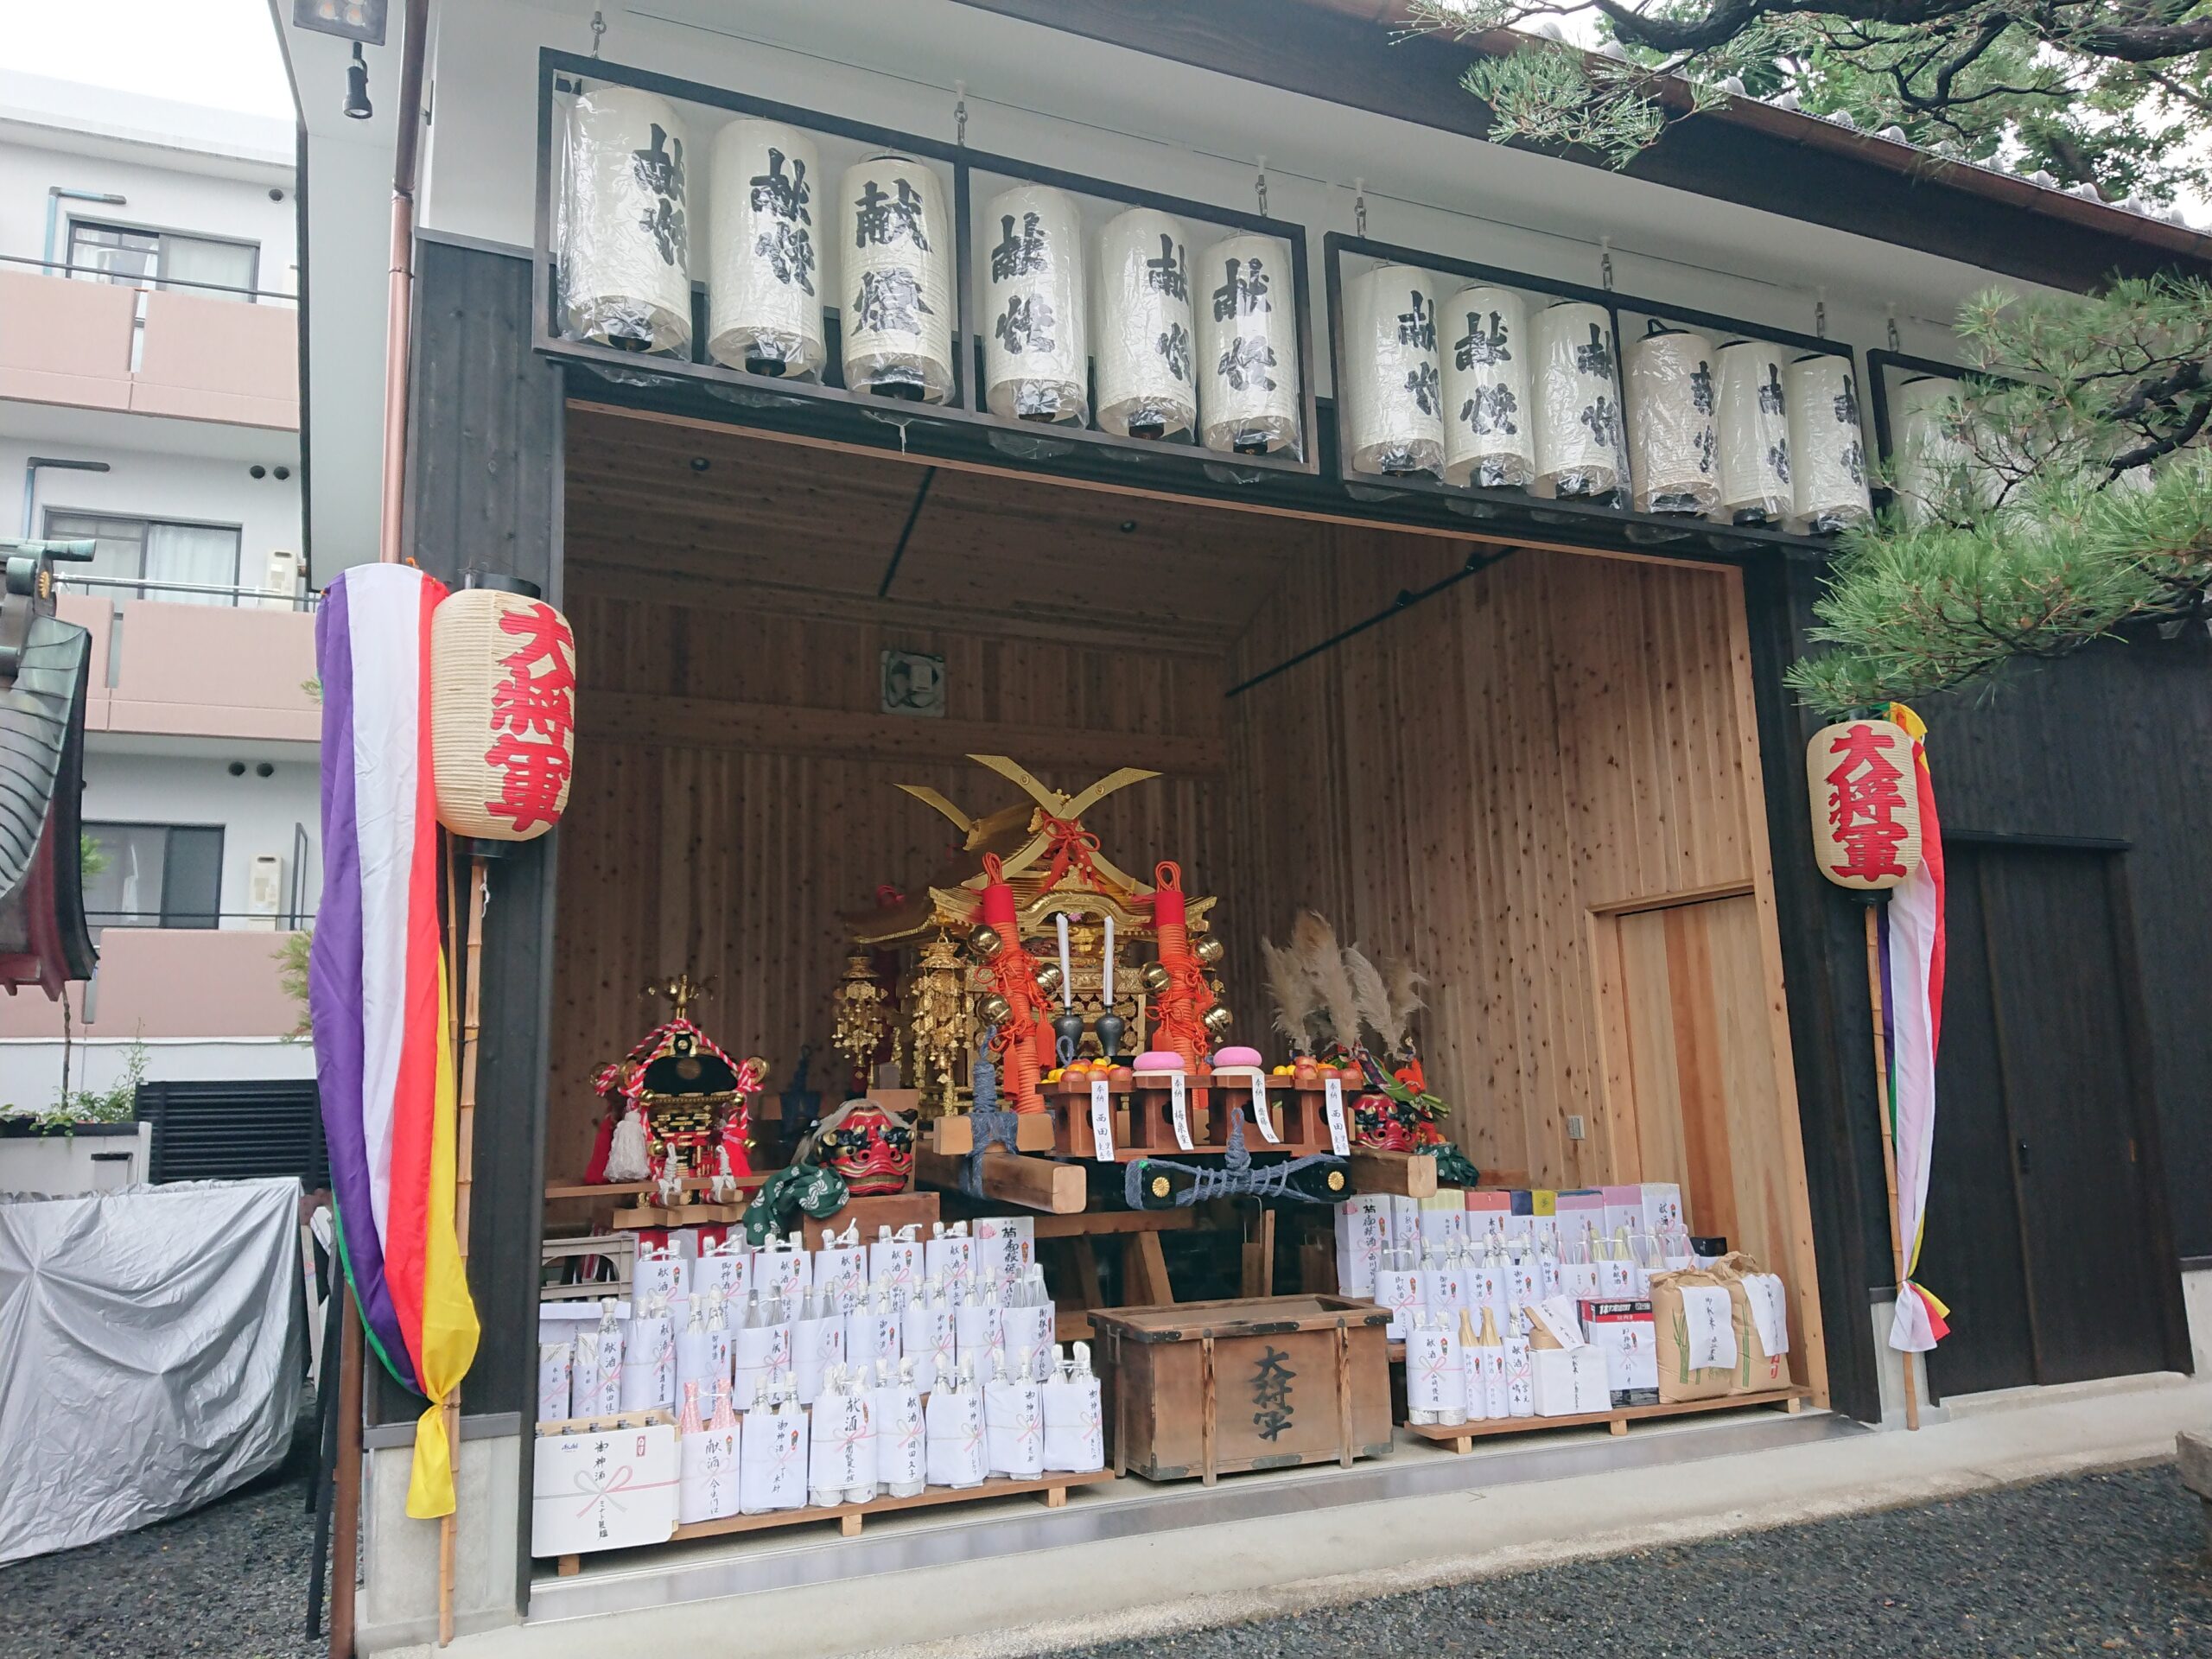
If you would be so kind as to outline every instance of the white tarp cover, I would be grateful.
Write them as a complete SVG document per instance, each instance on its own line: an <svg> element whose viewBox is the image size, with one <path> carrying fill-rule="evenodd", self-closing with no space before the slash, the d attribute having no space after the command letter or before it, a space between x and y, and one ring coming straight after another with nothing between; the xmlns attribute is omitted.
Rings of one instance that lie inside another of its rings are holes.
<svg viewBox="0 0 2212 1659"><path fill-rule="evenodd" d="M149 1185L70 1198L0 1198L0 1563L75 1547L193 1510L279 1464L289 1447L302 1395L302 1292L298 1264L299 1185L294 1179Z"/></svg>

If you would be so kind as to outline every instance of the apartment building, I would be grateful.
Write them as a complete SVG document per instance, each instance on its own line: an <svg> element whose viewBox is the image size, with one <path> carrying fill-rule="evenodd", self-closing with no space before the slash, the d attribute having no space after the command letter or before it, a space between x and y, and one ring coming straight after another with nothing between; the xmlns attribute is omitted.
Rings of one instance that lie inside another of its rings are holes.
<svg viewBox="0 0 2212 1659"><path fill-rule="evenodd" d="M284 936L311 923L321 884L313 621L303 570L295 132L289 123L0 71L0 518L23 537L92 541L92 561L64 567L60 613L92 632L83 799L85 902L101 959L93 980L69 988L70 1087L111 1088L139 1054L151 1081L310 1078L311 1050L287 1039L301 1012L279 982ZM0 1107L46 1109L62 1087L64 1008L33 993L0 1000Z"/></svg>

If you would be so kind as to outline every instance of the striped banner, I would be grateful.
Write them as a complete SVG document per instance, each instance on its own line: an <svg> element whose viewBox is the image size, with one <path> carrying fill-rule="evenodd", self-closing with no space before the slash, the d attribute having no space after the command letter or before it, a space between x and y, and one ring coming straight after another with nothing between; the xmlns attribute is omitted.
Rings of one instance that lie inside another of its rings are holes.
<svg viewBox="0 0 2212 1659"><path fill-rule="evenodd" d="M311 950L309 995L318 1076L342 1258L373 1351L393 1377L431 1402L419 1421L406 1513L432 1519L454 1510L452 1463L440 1407L473 1363L480 1332L454 1232L456 1092L447 1020L448 989L438 919L438 854L429 714L430 618L446 588L410 566L370 565L346 571L327 588L316 631L323 707L321 797L325 884Z"/></svg>
<svg viewBox="0 0 2212 1659"><path fill-rule="evenodd" d="M1891 1133L1897 1164L1898 1228L1904 1245L1905 1283L1898 1288L1890 1341L1894 1349L1920 1353L1932 1350L1948 1330L1947 1305L1913 1280L1923 1237L1936 1111L1936 1069L1940 1035L1946 951L1944 924L1945 873L1941 830L1924 741L1928 728L1914 711L1903 703L1891 703L1887 715L1912 739L1912 770L1920 810L1923 859L1918 868L1894 889L1883 910L1881 949L1891 1076Z"/></svg>

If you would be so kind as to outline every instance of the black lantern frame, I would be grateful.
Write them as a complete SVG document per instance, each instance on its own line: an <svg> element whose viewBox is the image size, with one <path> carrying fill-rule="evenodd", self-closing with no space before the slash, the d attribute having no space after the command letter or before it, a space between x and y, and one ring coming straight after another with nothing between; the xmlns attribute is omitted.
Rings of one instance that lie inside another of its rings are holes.
<svg viewBox="0 0 2212 1659"><path fill-rule="evenodd" d="M1249 485L1273 474L1319 475L1320 450L1306 230L1300 224L1080 175L555 48L540 49L532 329L534 349L546 356L599 371L616 385L704 389L766 410L788 411L804 426L807 410L835 418L839 404L904 424L981 428L1012 455L1030 459L1090 449ZM916 157L951 168L955 232L952 395L944 404L911 403L856 393L842 386L837 315L824 316L828 359L820 384L753 373L706 359L702 288L694 283L690 358L640 354L566 337L556 329L559 252L553 245L558 168L558 96L588 80L621 85ZM973 332L971 178L977 174L1001 176L1279 239L1289 247L1300 395L1300 441L1296 451L1244 454L1209 449L1193 431L1189 441L1126 437L1085 424L1046 424L1000 417L983 403L981 336Z"/></svg>
<svg viewBox="0 0 2212 1659"><path fill-rule="evenodd" d="M1961 365L1878 347L1866 353L1870 393L1874 410L1878 451L1886 474L1895 464L1896 438L1890 411L1892 376L1900 385L1907 379L1930 377L1961 383L1975 372ZM1874 492L1878 506L1886 507L1895 500L1895 492L1885 486Z"/></svg>
<svg viewBox="0 0 2212 1659"><path fill-rule="evenodd" d="M1832 539L1685 516L1640 513L1629 507L1625 480L1618 505L1535 496L1524 489L1453 485L1424 474L1381 475L1356 471L1351 465L1351 447L1338 433L1337 480L1369 499L1402 493L1440 498L1459 511L1502 529L1517 523L1550 526L1611 527L1617 535L1656 552L1675 553L1688 548L1737 556L1762 548L1818 554L1830 547ZM1624 314L1672 324L1686 324L1847 360L1857 373L1855 353L1847 343L1602 288L1586 286L1340 232L1328 232L1321 238L1334 386L1347 385L1343 264L1347 257L1411 266L1427 271L1599 306L1608 313L1614 335L1618 391L1625 344L1621 321Z"/></svg>

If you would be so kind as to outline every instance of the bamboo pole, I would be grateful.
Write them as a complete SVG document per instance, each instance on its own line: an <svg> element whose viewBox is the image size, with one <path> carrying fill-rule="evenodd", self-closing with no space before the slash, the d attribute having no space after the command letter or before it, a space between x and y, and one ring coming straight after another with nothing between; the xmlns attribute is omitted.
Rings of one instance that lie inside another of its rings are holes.
<svg viewBox="0 0 2212 1659"><path fill-rule="evenodd" d="M482 919L487 881L487 860L480 854L472 858L466 911L449 903L453 935L463 951L465 969L458 977L454 1017L458 1033L458 1079L455 1136L454 1226L460 1257L465 1266L468 1255L482 957ZM456 1486L456 1510L442 1518L439 1552L439 1645L449 1645L454 1635L453 1600L457 1543L457 1497L460 1459L460 1384L456 1381L443 1403L443 1418Z"/></svg>
<svg viewBox="0 0 2212 1659"><path fill-rule="evenodd" d="M353 1659L362 1446L362 1414L365 1354L359 1311L341 1260L334 1260L343 1300L338 1370L337 1446L333 1497L334 1517L327 1647L328 1659Z"/></svg>
<svg viewBox="0 0 2212 1659"><path fill-rule="evenodd" d="M1879 959L1878 904L1868 904L1865 912L1865 932L1872 1014L1872 1030L1875 1056L1878 1127L1884 1157L1888 1215L1897 1296L1906 1295L1906 1255L1900 1223L1894 1130L1888 1087L1888 1058L1883 1021L1883 988ZM1902 1374L1907 1428L1916 1432L1919 1427L1919 1408L1912 1354L1902 1355Z"/></svg>

